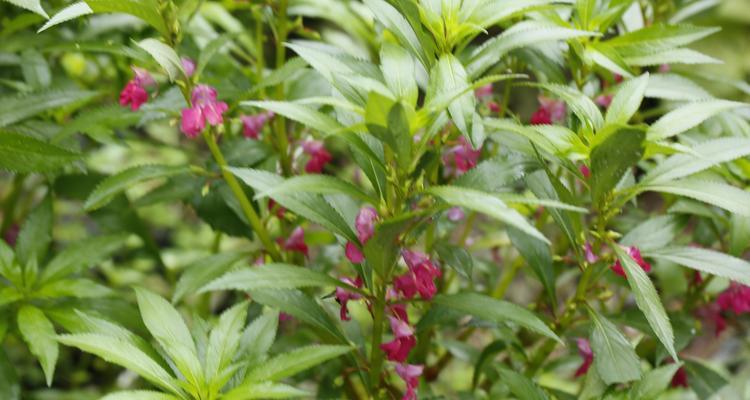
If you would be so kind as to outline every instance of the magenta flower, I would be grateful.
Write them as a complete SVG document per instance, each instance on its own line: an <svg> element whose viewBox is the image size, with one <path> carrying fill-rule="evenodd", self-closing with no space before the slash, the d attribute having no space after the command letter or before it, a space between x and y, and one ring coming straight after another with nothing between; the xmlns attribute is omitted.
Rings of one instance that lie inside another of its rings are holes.
<svg viewBox="0 0 750 400"><path fill-rule="evenodd" d="M493 87L491 83L480 87L475 90L475 96L478 98L490 97L493 93Z"/></svg>
<svg viewBox="0 0 750 400"><path fill-rule="evenodd" d="M442 157L446 172L449 175L453 175L457 176L462 174L473 168L477 165L481 150L477 149L475 150L469 142L463 136L458 139L458 144L450 148L444 153Z"/></svg>
<svg viewBox="0 0 750 400"><path fill-rule="evenodd" d="M592 247L590 243L586 242L584 246L585 254L585 258L588 263L592 264L598 261L599 258L593 253Z"/></svg>
<svg viewBox="0 0 750 400"><path fill-rule="evenodd" d="M270 111L264 112L254 115L246 116L239 116L243 124L243 135L247 138L258 139L261 131L265 125L274 115L274 113Z"/></svg>
<svg viewBox="0 0 750 400"><path fill-rule="evenodd" d="M191 97L192 107L188 108L182 110L182 118L181 129L188 137L193 138L203 131L207 122L211 125L215 126L223 123L223 113L227 111L228 105L224 102L217 101L217 93L215 89L209 86L200 84L193 89Z"/></svg>
<svg viewBox="0 0 750 400"><path fill-rule="evenodd" d="M130 66L134 74L133 80L139 87L145 88L150 86L155 85L155 81L147 69L139 68L140 67Z"/></svg>
<svg viewBox="0 0 750 400"><path fill-rule="evenodd" d="M630 247L625 247L627 250L630 257L634 259L641 268L647 273L651 271L651 265L643 259L640 252L638 248L634 246ZM611 267L612 271L619 276L626 277L626 275L620 262L619 259Z"/></svg>
<svg viewBox="0 0 750 400"><path fill-rule="evenodd" d="M463 210L459 207L451 207L447 212L447 219L453 222L457 222L461 220L465 217L465 214Z"/></svg>
<svg viewBox="0 0 750 400"><path fill-rule="evenodd" d="M311 157L305 166L305 171L309 173L321 173L325 165L332 160L332 156L325 148L323 142L310 140L302 143L303 151Z"/></svg>
<svg viewBox="0 0 750 400"><path fill-rule="evenodd" d="M391 342L383 343L380 347L386 354L386 358L391 361L404 362L407 358L410 351L416 344L416 338L412 329L407 322L393 317L389 317L391 328L394 338Z"/></svg>
<svg viewBox="0 0 750 400"><path fill-rule="evenodd" d="M357 300L362 297L357 293L350 292L340 287L336 287L335 297L336 301L340 304L340 318L342 321L346 321L350 320L348 309L347 305L349 300ZM363 283L360 277L357 277L355 280L345 277L340 279L341 281L358 288L362 287Z"/></svg>
<svg viewBox="0 0 750 400"><path fill-rule="evenodd" d="M433 297L437 290L433 279L441 276L441 272L439 268L435 266L426 254L403 249L402 256L409 269L407 273L394 279L394 286L396 290L402 293L405 298L412 299L417 292L424 300L429 300Z"/></svg>
<svg viewBox="0 0 750 400"><path fill-rule="evenodd" d="M364 246L374 233L375 222L378 217L377 211L371 207L362 207L355 219L355 229L356 229L359 242ZM355 243L347 242L346 247L346 257L353 263L360 263L364 260L364 256L360 248Z"/></svg>
<svg viewBox="0 0 750 400"><path fill-rule="evenodd" d="M423 365L404 364L397 364L395 367L397 374L405 381L407 390L401 400L417 400L416 389L419 383L419 378L423 372Z"/></svg>
<svg viewBox="0 0 750 400"><path fill-rule="evenodd" d="M350 241L346 243L345 250L345 255L352 263L357 264L364 262L364 255L360 249L357 245Z"/></svg>
<svg viewBox="0 0 750 400"><path fill-rule="evenodd" d="M497 102L493 101L489 101L487 104L489 110L493 113L498 113L501 111L501 107Z"/></svg>
<svg viewBox="0 0 750 400"><path fill-rule="evenodd" d="M675 373L672 379L670 384L672 388L682 387L687 388L689 387L687 373L684 367L680 367Z"/></svg>
<svg viewBox="0 0 750 400"><path fill-rule="evenodd" d="M547 124L551 124L563 121L565 119L566 111L566 107L564 102L551 99L541 96L538 99L540 106L536 112L532 114L530 122L532 125Z"/></svg>
<svg viewBox="0 0 750 400"><path fill-rule="evenodd" d="M289 251L295 251L304 254L307 258L309 249L304 240L304 231L302 227L299 226L294 229L289 237L283 242L282 246L284 250Z"/></svg>
<svg viewBox="0 0 750 400"><path fill-rule="evenodd" d="M591 176L591 172L589 168L589 167L584 164L581 164L579 168L579 169L581 173L584 177L585 179L589 179Z"/></svg>
<svg viewBox="0 0 750 400"><path fill-rule="evenodd" d="M11 246L15 246L16 243L20 232L20 228L18 224L14 223L7 229L7 230L3 238L5 242Z"/></svg>
<svg viewBox="0 0 750 400"><path fill-rule="evenodd" d="M185 73L188 78L192 77L194 73L195 72L196 66L195 62L191 59L187 57L181 57L181 62L183 69Z"/></svg>
<svg viewBox="0 0 750 400"><path fill-rule="evenodd" d="M595 103L600 106L604 108L608 108L610 105L612 101L613 97L612 95L600 95L595 98Z"/></svg>
<svg viewBox="0 0 750 400"><path fill-rule="evenodd" d="M726 329L727 323L722 313L722 307L716 303L710 303L696 310L696 315L703 320L704 325L707 328L712 327L714 332L717 337Z"/></svg>
<svg viewBox="0 0 750 400"><path fill-rule="evenodd" d="M593 352L591 348L588 340L584 338L577 338L576 341L579 353L583 360L583 361L579 368L576 370L575 377L578 377L586 374L591 365L593 361Z"/></svg>
<svg viewBox="0 0 750 400"><path fill-rule="evenodd" d="M717 303L722 311L732 310L737 315L750 312L750 286L743 285L735 282L731 282L728 288L717 297Z"/></svg>
<svg viewBox="0 0 750 400"><path fill-rule="evenodd" d="M119 98L119 102L121 106L126 107L130 104L131 110L136 111L148 100L148 92L138 83L136 78L135 78L128 82L121 92Z"/></svg>

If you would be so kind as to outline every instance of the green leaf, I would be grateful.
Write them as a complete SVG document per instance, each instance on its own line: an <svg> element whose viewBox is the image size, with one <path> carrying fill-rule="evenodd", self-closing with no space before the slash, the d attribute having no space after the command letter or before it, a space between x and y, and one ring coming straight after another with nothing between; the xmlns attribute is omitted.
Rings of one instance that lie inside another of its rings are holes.
<svg viewBox="0 0 750 400"><path fill-rule="evenodd" d="M181 396L182 391L173 377L152 358L131 341L123 337L117 337L94 333L84 333L82 334L73 334L59 335L56 340L65 345L75 347L81 350L98 356L108 362L119 365L134 372L155 385Z"/></svg>
<svg viewBox="0 0 750 400"><path fill-rule="evenodd" d="M742 259L738 258L716 251L694 247L670 247L646 252L646 256L675 263L681 265L703 272L727 278L734 281L742 283L746 285L750 285L750 263Z"/></svg>
<svg viewBox="0 0 750 400"><path fill-rule="evenodd" d="M418 89L415 77L416 72L414 61L410 54L400 46L392 44L388 42L383 42L380 53L381 69L386 80L386 83L393 93L400 99L404 101L413 108L416 104L418 96Z"/></svg>
<svg viewBox="0 0 750 400"><path fill-rule="evenodd" d="M627 246L636 246L642 251L660 249L671 244L674 240L679 228L682 226L678 218L673 215L662 215L664 216L650 217L631 230L620 240L620 244Z"/></svg>
<svg viewBox="0 0 750 400"><path fill-rule="evenodd" d="M432 55L427 52L428 48L423 45L412 27L404 16L393 6L382 0L365 0L364 3L372 12L376 19L384 25L390 32L394 34L402 46L406 47L422 64L426 69L431 65Z"/></svg>
<svg viewBox="0 0 750 400"><path fill-rule="evenodd" d="M672 100L692 101L709 99L712 97L707 91L691 80L680 75L676 74L652 74L649 79L648 86L645 93L645 97Z"/></svg>
<svg viewBox="0 0 750 400"><path fill-rule="evenodd" d="M685 360L684 367L688 377L688 382L691 389L693 389L700 399L708 399L729 383L727 379L713 369L696 360Z"/></svg>
<svg viewBox="0 0 750 400"><path fill-rule="evenodd" d="M156 61L168 74L170 81L174 81L182 76L185 76L181 61L174 49L166 44L156 39L148 38L137 43L138 46L150 54Z"/></svg>
<svg viewBox="0 0 750 400"><path fill-rule="evenodd" d="M693 145L689 153L674 155L659 163L642 178L641 183L658 183L690 176L724 162L730 161L750 155L750 139L737 137L726 137L711 140Z"/></svg>
<svg viewBox="0 0 750 400"><path fill-rule="evenodd" d="M549 299L555 308L557 303L555 288L555 275L552 256L549 246L535 238L515 228L510 228L506 231L513 245L530 266L542 284Z"/></svg>
<svg viewBox="0 0 750 400"><path fill-rule="evenodd" d="M306 397L311 394L288 385L277 383L265 382L263 383L251 383L241 385L222 396L222 400L241 400L264 399L276 399L293 398Z"/></svg>
<svg viewBox="0 0 750 400"><path fill-rule="evenodd" d="M48 194L41 203L34 208L24 222L19 233L16 244L16 258L19 264L25 266L32 262L39 263L44 260L50 244L52 240L53 211L52 196Z"/></svg>
<svg viewBox="0 0 750 400"><path fill-rule="evenodd" d="M249 365L253 365L266 358L267 354L274 342L276 337L279 319L279 312L265 312L254 320L244 331L241 338L239 353L248 361Z"/></svg>
<svg viewBox="0 0 750 400"><path fill-rule="evenodd" d="M333 176L317 174L309 174L296 176L286 179L278 185L272 187L265 191L256 194L255 198L271 197L281 194L307 193L324 194L343 194L362 201L377 204L378 200L369 195L353 184Z"/></svg>
<svg viewBox="0 0 750 400"><path fill-rule="evenodd" d="M557 84L550 84L538 83L536 84L526 84L533 87L538 87L550 92L550 93L564 101L570 108L573 113L580 119L583 124L594 130L598 130L604 125L604 120L598 107L590 98L581 92L573 88Z"/></svg>
<svg viewBox="0 0 750 400"><path fill-rule="evenodd" d="M194 388L199 388L202 381L203 373L201 364L198 359L197 350L189 329L179 313L167 300L143 288L136 288L135 290L138 304L144 324L152 335L172 360L181 373Z"/></svg>
<svg viewBox="0 0 750 400"><path fill-rule="evenodd" d="M98 236L75 242L64 250L56 255L47 265L42 272L40 282L45 283L64 278L72 274L77 273L90 266L98 263L106 259L123 246L128 236L127 234L120 234L118 235L112 235Z"/></svg>
<svg viewBox="0 0 750 400"><path fill-rule="evenodd" d="M652 66L666 64L719 64L724 63L720 60L709 56L694 50L682 48L678 48L645 55L625 57L625 62L631 66Z"/></svg>
<svg viewBox="0 0 750 400"><path fill-rule="evenodd" d="M696 101L680 107L664 115L652 125L648 128L647 136L649 140L656 141L674 136L686 131L700 124L706 120L720 113L740 107L747 106L747 104L743 103L725 100L713 100L708 100Z"/></svg>
<svg viewBox="0 0 750 400"><path fill-rule="evenodd" d="M221 377L221 373L226 369L236 356L236 351L240 344L242 330L245 324L247 312L247 302L242 302L223 312L217 324L210 333L208 345L206 350L205 371L205 380L210 383Z"/></svg>
<svg viewBox="0 0 750 400"><path fill-rule="evenodd" d="M170 30L166 25L165 21L160 12L160 7L156 0L84 0L95 13L124 13L132 15L143 20L158 30L161 35L166 37L170 35Z"/></svg>
<svg viewBox="0 0 750 400"><path fill-rule="evenodd" d="M470 253L465 249L461 247L452 245L448 243L442 242L435 244L435 249L439 256L445 263L456 271L465 278L471 280L472 276L473 263L473 259Z"/></svg>
<svg viewBox="0 0 750 400"><path fill-rule="evenodd" d="M21 61L22 73L25 81L34 89L42 89L50 86L52 78L49 65L43 55L36 50L30 48L25 50L21 54Z"/></svg>
<svg viewBox="0 0 750 400"><path fill-rule="evenodd" d="M467 292L458 294L446 295L439 295L435 297L434 302L443 306L463 312L484 320L501 323L511 322L517 324L530 330L562 343L561 339L540 319L533 313L524 308L509 302L492 298L487 296L476 293Z"/></svg>
<svg viewBox="0 0 750 400"><path fill-rule="evenodd" d="M652 184L647 184L642 187L640 191L652 191L675 194L705 202L719 207L740 215L746 216L750 216L750 192L720 182L706 181L689 178L675 181L669 181Z"/></svg>
<svg viewBox="0 0 750 400"><path fill-rule="evenodd" d="M642 101L649 82L649 74L645 73L637 78L629 79L621 84L608 109L606 114L605 121L605 125L626 124L630 119L638 110Z"/></svg>
<svg viewBox="0 0 750 400"><path fill-rule="evenodd" d="M303 267L277 263L271 263L232 271L217 279L202 288L201 292L220 290L241 290L248 291L256 289L267 289L271 288L284 289L319 286L346 286L345 284L325 274Z"/></svg>
<svg viewBox="0 0 750 400"><path fill-rule="evenodd" d="M668 317L655 288L649 277L637 263L619 246L615 245L613 248L617 256L624 268L628 282L635 297L637 306L643 313L657 337L675 361L679 359L674 348L674 334Z"/></svg>
<svg viewBox="0 0 750 400"><path fill-rule="evenodd" d="M545 392L537 385L527 377L519 373L504 367L498 367L497 370L500 376L501 381L506 384L512 393L520 400L545 400L549 399Z"/></svg>
<svg viewBox="0 0 750 400"><path fill-rule="evenodd" d="M430 100L440 96L468 86L469 84L467 72L459 60L451 54L445 54L439 59L437 64L433 68L430 74L430 81L426 103L430 103ZM472 129L473 117L476 105L476 99L473 93L468 91L451 102L448 108L451 118L456 126L471 143L478 147L481 143L472 138Z"/></svg>
<svg viewBox="0 0 750 400"><path fill-rule="evenodd" d="M610 135L601 143L593 148L591 152L591 193L593 202L600 206L607 196L616 186L625 172L640 160L644 151L643 142L646 135L641 129L623 128Z"/></svg>
<svg viewBox="0 0 750 400"><path fill-rule="evenodd" d="M172 302L177 303L186 296L198 292L198 290L228 271L239 261L248 256L244 253L224 252L199 259L187 266L177 282L173 294Z"/></svg>
<svg viewBox="0 0 750 400"><path fill-rule="evenodd" d="M657 24L618 36L605 42L613 47L624 56L633 56L653 54L673 49L701 39L713 33L717 32L720 28L707 28L688 25L671 25Z"/></svg>
<svg viewBox="0 0 750 400"><path fill-rule="evenodd" d="M540 240L545 243L549 244L548 240L520 214L515 210L509 207L499 199L493 195L472 189L449 186L437 186L428 189L429 193L440 198L451 205L464 207L471 210L486 214L500 221L515 227L524 232Z"/></svg>
<svg viewBox="0 0 750 400"><path fill-rule="evenodd" d="M81 2L74 3L62 9L48 20L36 33L40 33L58 24L72 20L84 15L92 14L94 12L85 1L79 1Z"/></svg>
<svg viewBox="0 0 750 400"><path fill-rule="evenodd" d="M3 106L0 109L0 127L8 126L17 122L45 111L55 109L75 103L87 101L96 95L96 92L73 89L65 89L59 90L55 89L24 93L19 95L7 96L0 98L0 102ZM3 132L0 136L5 135Z"/></svg>
<svg viewBox="0 0 750 400"><path fill-rule="evenodd" d="M21 389L15 368L8 359L5 353L4 349L0 348L0 398L7 400L21 400Z"/></svg>
<svg viewBox="0 0 750 400"><path fill-rule="evenodd" d="M595 42L588 45L585 50L585 56L591 59L595 63L603 68L627 78L633 77L633 74L630 69L629 66L616 50L604 43L600 42Z"/></svg>
<svg viewBox="0 0 750 400"><path fill-rule="evenodd" d="M19 309L17 317L18 327L24 340L29 347L31 353L39 360L45 375L47 386L51 385L58 357L59 351L58 345L55 340L56 333L53 325L41 310L31 305L25 305Z"/></svg>
<svg viewBox="0 0 750 400"><path fill-rule="evenodd" d="M76 279L62 279L46 284L40 284L40 287L34 291L33 296L37 298L55 298L64 297L87 298L99 298L113 295L115 292L108 287L88 279L80 278Z"/></svg>
<svg viewBox="0 0 750 400"><path fill-rule="evenodd" d="M4 0L19 7L26 9L42 16L46 19L50 18L41 5L41 0Z"/></svg>
<svg viewBox="0 0 750 400"><path fill-rule="evenodd" d="M272 111L277 114L301 123L304 125L317 130L325 136L332 134L345 129L341 124L334 119L310 107L291 102L273 101L242 101L239 106L248 107L256 107Z"/></svg>
<svg viewBox="0 0 750 400"><path fill-rule="evenodd" d="M12 172L21 173L44 172L54 172L58 171L69 164L81 158L80 154L72 152L66 149L53 145L30 136L15 133L5 132L0 132L0 169L4 169Z"/></svg>
<svg viewBox="0 0 750 400"><path fill-rule="evenodd" d="M349 352L353 349L349 346L329 345L313 345L292 350L276 356L250 370L245 377L245 383L253 383L267 381L277 381L296 374L324 362Z"/></svg>
<svg viewBox="0 0 750 400"><path fill-rule="evenodd" d="M417 215L410 213L405 213L396 217L386 219L377 223L373 235L364 246L364 253L367 265L375 271L380 277L389 277L400 253L399 236L413 224Z"/></svg>
<svg viewBox="0 0 750 400"><path fill-rule="evenodd" d="M607 385L637 380L641 377L640 362L633 347L612 322L608 320L594 310L589 307L589 313L592 322L591 345L594 356L593 365L601 378Z"/></svg>
<svg viewBox="0 0 750 400"><path fill-rule="evenodd" d="M641 380L635 383L630 390L630 397L636 399L656 399L660 394L664 392L670 387L672 378L676 372L681 366L681 364L667 364L646 373Z"/></svg>
<svg viewBox="0 0 750 400"><path fill-rule="evenodd" d="M159 392L142 390L134 390L130 391L122 391L109 394L101 398L100 400L179 400L180 398L167 394Z"/></svg>
<svg viewBox="0 0 750 400"><path fill-rule="evenodd" d="M189 168L185 166L147 165L142 165L126 169L104 179L91 193L86 200L83 207L88 211L92 211L107 205L115 197L130 188L134 185L147 180L163 178L181 174L185 174L189 172Z"/></svg>

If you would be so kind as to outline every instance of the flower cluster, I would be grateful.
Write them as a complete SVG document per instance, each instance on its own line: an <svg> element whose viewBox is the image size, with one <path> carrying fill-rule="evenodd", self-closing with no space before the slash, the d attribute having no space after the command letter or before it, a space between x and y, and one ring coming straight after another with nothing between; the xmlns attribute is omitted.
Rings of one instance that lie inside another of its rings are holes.
<svg viewBox="0 0 750 400"><path fill-rule="evenodd" d="M444 167L446 175L458 176L475 167L477 164L481 151L480 149L474 149L471 144L467 141L465 137L461 136L456 145L449 148L442 156Z"/></svg>
<svg viewBox="0 0 750 400"><path fill-rule="evenodd" d="M321 173L326 164L332 160L332 156L326 149L322 141L309 140L302 143L302 150L310 157L305 166L305 172L310 173Z"/></svg>
<svg viewBox="0 0 750 400"><path fill-rule="evenodd" d="M432 299L437 290L434 281L437 278L441 276L441 272L439 268L435 266L426 254L403 249L402 256L408 267L408 271L404 275L394 278L394 288L399 292L407 299L411 299L418 293L423 299L428 300Z"/></svg>
<svg viewBox="0 0 750 400"><path fill-rule="evenodd" d="M540 106L532 115L530 121L531 125L540 125L545 124L547 125L562 122L565 118L567 110L566 106L564 102L540 96L538 99Z"/></svg>
<svg viewBox="0 0 750 400"><path fill-rule="evenodd" d="M228 105L224 102L217 100L217 93L215 89L207 85L199 84L193 90L191 96L191 101L192 107L187 108L182 110L182 116L181 129L184 134L191 138L195 137L205 129L206 123L215 126L219 125L223 123L223 113L227 111Z"/></svg>
<svg viewBox="0 0 750 400"><path fill-rule="evenodd" d="M355 227L358 239L361 245L364 246L374 233L374 224L378 217L377 211L371 207L364 207L359 212L355 220ZM353 263L357 264L364 261L364 255L360 247L356 244L350 241L346 243L345 253L347 258Z"/></svg>
<svg viewBox="0 0 750 400"><path fill-rule="evenodd" d="M147 70L135 67L131 67L134 73L134 77L128 82L121 92L119 98L120 105L124 107L130 106L131 110L135 111L139 110L142 105L148 101L148 93L146 90L147 87L153 86L155 82L153 78Z"/></svg>
<svg viewBox="0 0 750 400"><path fill-rule="evenodd" d="M243 125L243 135L247 138L254 139L258 139L261 131L267 122L273 118L275 114L271 111L267 111L254 115L244 115L239 117Z"/></svg>

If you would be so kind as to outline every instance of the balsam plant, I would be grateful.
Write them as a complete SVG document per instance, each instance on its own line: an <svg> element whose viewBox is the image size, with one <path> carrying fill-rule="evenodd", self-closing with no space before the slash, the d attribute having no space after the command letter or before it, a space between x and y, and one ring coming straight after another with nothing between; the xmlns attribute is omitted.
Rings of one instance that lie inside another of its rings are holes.
<svg viewBox="0 0 750 400"><path fill-rule="evenodd" d="M2 32L3 89L0 96L0 167L9 171L1 231L9 243L22 225L15 248L0 242L0 305L4 350L0 355L0 398L32 396L120 399L380 398L516 398L520 399L741 398L748 390L746 314L750 312L750 167L750 119L745 102L715 97L715 86L728 84L747 92L746 84L698 72L693 66L721 61L689 47L720 30L689 22L714 3L652 0L271 0L252 2L173 0L84 0L79 2L10 0L38 16L1 4L16 15ZM145 382L67 376L60 390L41 393L9 359L38 358L50 387L57 362L86 376L109 367L81 363L73 349L58 361L58 343L90 353L139 374ZM46 255L50 241L65 240L64 221L53 231L53 205L88 236L53 256ZM130 298L127 286L135 286L141 321L124 317L126 306L105 307L98 297ZM333 357L295 381L290 378ZM101 267L89 276L83 268L94 264ZM143 286L172 297L169 302ZM19 352L16 337L29 344Z"/></svg>

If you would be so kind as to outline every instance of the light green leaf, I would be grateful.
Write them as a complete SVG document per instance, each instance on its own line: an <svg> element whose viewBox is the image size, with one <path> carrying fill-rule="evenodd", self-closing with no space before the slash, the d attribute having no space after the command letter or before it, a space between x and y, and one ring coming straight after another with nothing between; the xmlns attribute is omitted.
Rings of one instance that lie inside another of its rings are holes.
<svg viewBox="0 0 750 400"><path fill-rule="evenodd" d="M393 6L382 0L365 0L364 2L367 7L371 9L374 16L379 21L390 31L397 37L402 46L406 47L423 65L426 68L431 65L431 60L432 54L426 54L424 50L425 48L422 44L406 18Z"/></svg>
<svg viewBox="0 0 750 400"><path fill-rule="evenodd" d="M585 56L591 59L595 63L603 68L627 78L633 77L633 74L630 70L629 66L626 61L621 57L617 51L610 47L605 43L599 42L589 43L585 51Z"/></svg>
<svg viewBox="0 0 750 400"><path fill-rule="evenodd" d="M630 398L637 399L656 399L658 396L669 388L673 377L676 372L681 366L681 364L674 363L672 364L667 364L646 373L641 380L633 384L630 390Z"/></svg>
<svg viewBox="0 0 750 400"><path fill-rule="evenodd" d="M46 19L50 18L41 5L41 0L4 0L19 7L26 9L42 16Z"/></svg>
<svg viewBox="0 0 750 400"><path fill-rule="evenodd" d="M644 55L627 57L623 60L630 66L650 66L666 64L719 64L723 63L722 61L691 49L680 48Z"/></svg>
<svg viewBox="0 0 750 400"><path fill-rule="evenodd" d="M45 58L42 54L33 48L25 49L21 54L21 67L24 80L33 88L38 90L48 87L51 83L52 77L50 67Z"/></svg>
<svg viewBox="0 0 750 400"><path fill-rule="evenodd" d="M694 247L670 247L643 252L646 256L675 263L681 265L703 272L727 278L734 281L742 283L746 285L750 285L750 263L742 259L738 258L716 251Z"/></svg>
<svg viewBox="0 0 750 400"><path fill-rule="evenodd" d="M34 291L33 296L37 298L56 298L63 297L86 298L96 298L110 296L115 293L112 289L91 280L83 278L76 279L62 279L49 283L41 285L38 289Z"/></svg>
<svg viewBox="0 0 750 400"><path fill-rule="evenodd" d="M138 46L150 54L167 73L171 82L179 78L186 75L179 57L173 48L162 42L156 39L148 38L137 43Z"/></svg>
<svg viewBox="0 0 750 400"><path fill-rule="evenodd" d="M61 23L72 20L84 15L92 14L94 12L89 5L84 1L79 1L81 2L74 3L62 9L48 20L36 33L39 33Z"/></svg>
<svg viewBox="0 0 750 400"><path fill-rule="evenodd" d="M688 178L680 180L662 182L655 184L647 184L641 187L639 191L653 191L673 194L682 196L705 202L744 216L750 216L750 192L723 183L711 181L706 181Z"/></svg>
<svg viewBox="0 0 750 400"><path fill-rule="evenodd" d="M145 353L130 340L122 337L116 337L94 333L84 333L82 334L74 334L58 335L57 340L62 344L78 348L83 351L96 355L108 362L119 365L136 373L153 384L181 396L182 391L173 377L153 359Z"/></svg>
<svg viewBox="0 0 750 400"><path fill-rule="evenodd" d="M271 263L232 271L217 279L202 288L201 292L220 290L246 290L275 288L280 289L290 289L317 286L341 286L345 284L323 273L312 270L308 268L278 263Z"/></svg>
<svg viewBox="0 0 750 400"><path fill-rule="evenodd" d="M486 214L490 216L517 228L522 231L540 240L545 243L549 244L549 240L534 227L519 213L515 210L509 207L502 201L493 195L472 189L449 186L437 186L428 189L428 192L440 198L451 205L464 207L471 210Z"/></svg>
<svg viewBox="0 0 750 400"><path fill-rule="evenodd" d="M211 383L221 376L221 372L233 361L240 343L242 330L245 324L247 312L247 302L242 302L223 312L217 324L210 333L208 345L206 350L205 373L205 377L206 381Z"/></svg>
<svg viewBox="0 0 750 400"><path fill-rule="evenodd" d="M109 394L101 398L100 400L179 400L180 398L175 396L159 392L142 390L135 390L131 391L122 391Z"/></svg>
<svg viewBox="0 0 750 400"><path fill-rule="evenodd" d="M637 163L643 155L644 150L643 143L646 134L641 129L623 128L610 135L601 143L593 148L591 152L591 194L593 202L600 207L610 192L614 189L626 171Z"/></svg>
<svg viewBox="0 0 750 400"><path fill-rule="evenodd" d="M26 266L31 262L37 263L42 261L45 257L52 239L52 227L54 218L52 200L51 195L48 194L41 203L34 208L24 222L19 233L16 244L16 260L22 266Z"/></svg>
<svg viewBox="0 0 750 400"><path fill-rule="evenodd" d="M31 305L25 305L19 309L17 317L18 327L24 340L29 347L31 353L39 360L45 375L47 386L51 385L58 357L59 351L58 345L55 340L56 333L53 325L41 310Z"/></svg>
<svg viewBox="0 0 750 400"><path fill-rule="evenodd" d="M657 337L675 361L678 359L674 346L674 334L668 317L655 288L649 277L637 263L619 246L615 245L613 248L622 265L627 277L628 282L635 297L637 306L643 313Z"/></svg>
<svg viewBox="0 0 750 400"><path fill-rule="evenodd" d="M545 392L537 385L527 377L517 372L504 367L498 367L497 370L500 376L501 381L505 383L513 394L520 400L545 400L549 399Z"/></svg>
<svg viewBox="0 0 750 400"><path fill-rule="evenodd" d="M692 101L709 99L712 97L707 91L691 80L680 75L669 73L667 74L653 74L650 76L648 86L645 93L645 97L671 100Z"/></svg>
<svg viewBox="0 0 750 400"><path fill-rule="evenodd" d="M12 172L21 173L46 172L58 172L64 167L81 158L80 154L71 151L45 142L30 136L15 133L5 132L0 132L0 169L4 169Z"/></svg>
<svg viewBox="0 0 750 400"><path fill-rule="evenodd" d="M119 234L117 235L110 235L98 236L75 242L59 253L49 262L42 272L40 282L45 283L64 278L72 274L77 273L90 266L98 263L108 258L113 253L123 246L128 234Z"/></svg>
<svg viewBox="0 0 750 400"><path fill-rule="evenodd" d="M251 383L241 385L222 396L222 400L242 400L265 399L276 399L293 398L306 397L310 395L309 393L285 384L265 382L263 383Z"/></svg>
<svg viewBox="0 0 750 400"><path fill-rule="evenodd" d="M461 63L456 57L451 54L446 54L441 57L431 71L426 103L430 103L433 99L445 94L453 92L469 86L468 76L466 71ZM476 142L472 137L472 131L473 115L475 111L476 103L476 97L468 91L455 99L449 104L448 109L451 118L456 126L470 142L477 146L481 144Z"/></svg>
<svg viewBox="0 0 750 400"><path fill-rule="evenodd" d="M725 137L711 140L693 145L690 153L672 155L652 169L642 178L641 183L658 183L681 178L697 173L721 163L744 157L750 155L750 139L737 137Z"/></svg>
<svg viewBox="0 0 750 400"><path fill-rule="evenodd" d="M1 106L0 111L0 127L7 126L45 111L69 105L74 103L87 101L96 95L96 92L73 89L53 89L2 97L0 101ZM5 135L3 132L0 136Z"/></svg>
<svg viewBox="0 0 750 400"><path fill-rule="evenodd" d="M346 181L332 176L317 174L309 174L305 175L295 176L284 180L281 184L274 186L265 191L256 194L255 198L271 197L281 194L307 193L324 194L343 194L362 201L377 204L378 200L369 195L356 186Z"/></svg>
<svg viewBox="0 0 750 400"><path fill-rule="evenodd" d="M400 47L385 41L380 51L381 68L387 84L390 89L398 98L403 100L413 108L416 104L418 96L418 89L415 77L416 72L413 58L407 51Z"/></svg>
<svg viewBox="0 0 750 400"><path fill-rule="evenodd" d="M345 129L343 125L327 115L320 112L310 107L290 102L274 101L245 101L240 103L240 106L256 107L272 111L277 114L301 123L311 128L318 130L324 137L336 133Z"/></svg>
<svg viewBox="0 0 750 400"><path fill-rule="evenodd" d="M557 84L546 83L540 83L536 84L528 84L529 86L538 87L550 92L550 93L564 101L570 108L573 113L586 125L594 130L598 130L604 125L604 120L598 107L590 98L581 92L573 88Z"/></svg>
<svg viewBox="0 0 750 400"><path fill-rule="evenodd" d="M638 110L642 101L649 82L649 74L645 73L637 78L629 79L621 84L610 105L606 114L605 121L605 125L626 124L630 119Z"/></svg>
<svg viewBox="0 0 750 400"><path fill-rule="evenodd" d="M246 257L246 253L222 252L220 253L199 259L187 266L175 286L172 302L176 303L186 296L195 293L202 287L225 273L239 261Z"/></svg>
<svg viewBox="0 0 750 400"><path fill-rule="evenodd" d="M664 248L672 243L681 225L680 221L673 215L661 215L663 216L652 217L647 219L631 230L620 240L620 244L627 246L636 246L642 251Z"/></svg>
<svg viewBox="0 0 750 400"><path fill-rule="evenodd" d="M258 317L246 328L242 334L239 353L249 362L249 365L253 365L266 358L267 354L274 342L276 337L279 319L279 313L275 311L267 311Z"/></svg>
<svg viewBox="0 0 750 400"><path fill-rule="evenodd" d="M201 364L198 359L197 350L190 331L178 311L165 299L143 288L136 288L135 290L138 304L142 319L148 330L172 360L176 366L194 388L199 388L202 381L203 373Z"/></svg>
<svg viewBox="0 0 750 400"><path fill-rule="evenodd" d="M720 28L707 28L688 25L671 25L658 24L621 35L605 42L613 47L624 56L635 56L653 54L666 51L701 39L713 33L717 32Z"/></svg>
<svg viewBox="0 0 750 400"><path fill-rule="evenodd" d="M88 211L92 211L102 207L109 203L113 198L130 188L134 185L147 180L163 178L181 174L185 174L189 172L189 168L185 166L147 165L142 165L126 169L108 177L99 183L95 189L89 195L84 204L84 208Z"/></svg>
<svg viewBox="0 0 750 400"><path fill-rule="evenodd" d="M143 20L158 30L162 36L169 36L170 29L166 26L165 20L160 13L160 8L157 0L84 0L95 13L124 13L132 15Z"/></svg>
<svg viewBox="0 0 750 400"><path fill-rule="evenodd" d="M725 100L703 100L689 103L674 110L664 115L649 128L647 135L649 140L656 141L674 136L686 131L700 124L706 120L720 113L744 106L748 104Z"/></svg>
<svg viewBox="0 0 750 400"><path fill-rule="evenodd" d="M463 293L448 295L439 295L435 297L434 302L441 305L473 316L484 320L501 323L512 322L530 330L562 343L561 339L540 319L533 313L524 308L512 303L476 293L467 292Z"/></svg>
<svg viewBox="0 0 750 400"><path fill-rule="evenodd" d="M276 356L252 369L246 374L245 383L253 383L267 381L277 381L296 374L324 362L349 352L353 349L349 346L327 345L313 345L292 350Z"/></svg>
<svg viewBox="0 0 750 400"><path fill-rule="evenodd" d="M637 380L641 377L640 362L633 347L612 322L608 320L594 310L589 308L592 323L591 340L591 345L594 356L593 365L601 379L607 384L622 383Z"/></svg>

